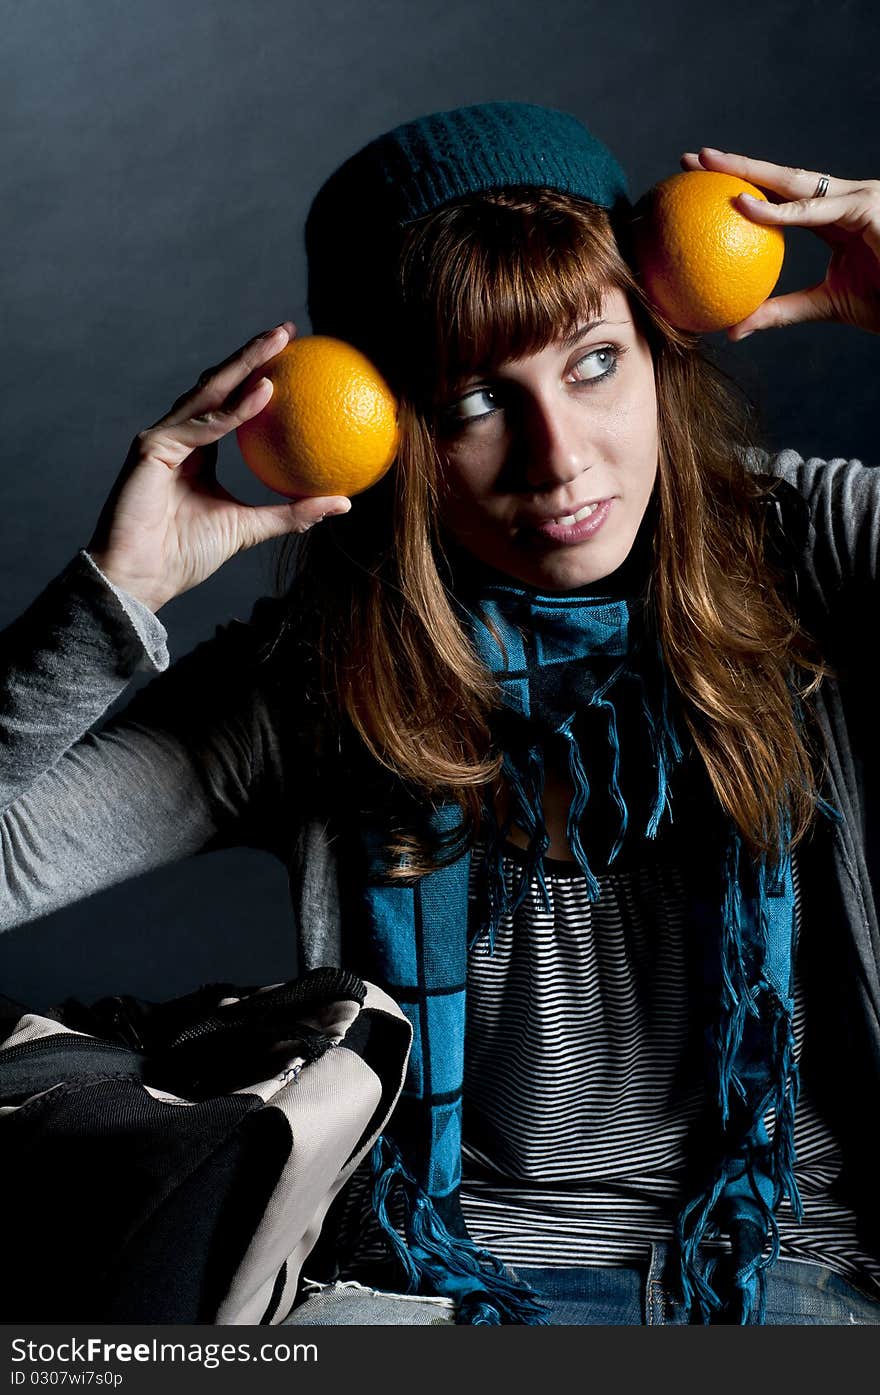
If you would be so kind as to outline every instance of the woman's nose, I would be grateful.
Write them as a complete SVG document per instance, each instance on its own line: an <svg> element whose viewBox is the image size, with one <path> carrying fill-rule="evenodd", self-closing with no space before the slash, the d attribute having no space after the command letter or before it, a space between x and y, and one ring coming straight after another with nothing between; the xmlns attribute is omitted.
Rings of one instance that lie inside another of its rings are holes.
<svg viewBox="0 0 880 1395"><path fill-rule="evenodd" d="M521 421L523 453L526 479L531 488L545 490L572 482L589 467L588 443L584 438L582 422L571 412L566 409L570 404L534 398L523 404Z"/></svg>

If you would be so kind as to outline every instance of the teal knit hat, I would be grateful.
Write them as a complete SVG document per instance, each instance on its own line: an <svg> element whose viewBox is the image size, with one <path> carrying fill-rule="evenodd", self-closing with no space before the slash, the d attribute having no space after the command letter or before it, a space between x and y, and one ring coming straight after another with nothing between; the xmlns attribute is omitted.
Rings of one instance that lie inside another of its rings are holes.
<svg viewBox="0 0 880 1395"><path fill-rule="evenodd" d="M425 115L377 137L351 157L327 180L314 199L305 227L309 277L308 304L313 331L345 338L372 353L390 309L390 277L404 228L420 217L465 196L493 189L543 187L581 197L613 212L629 208L626 176L610 151L573 116L554 109L523 103L499 101Z"/></svg>

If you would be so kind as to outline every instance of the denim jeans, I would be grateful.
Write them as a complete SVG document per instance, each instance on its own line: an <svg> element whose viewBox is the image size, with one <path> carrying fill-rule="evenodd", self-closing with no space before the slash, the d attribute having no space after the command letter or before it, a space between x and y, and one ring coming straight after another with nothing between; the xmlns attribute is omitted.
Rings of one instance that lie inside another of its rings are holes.
<svg viewBox="0 0 880 1395"><path fill-rule="evenodd" d="M686 1325L689 1319L677 1299L667 1244L653 1244L650 1263L640 1268L532 1268L517 1266L514 1271L546 1299L550 1325ZM806 1261L779 1259L767 1274L766 1325L880 1325L880 1302L825 1266ZM307 1298L284 1320L286 1324L333 1325L442 1325L455 1323L455 1305L449 1299L406 1296L370 1289L354 1282L312 1286Z"/></svg>

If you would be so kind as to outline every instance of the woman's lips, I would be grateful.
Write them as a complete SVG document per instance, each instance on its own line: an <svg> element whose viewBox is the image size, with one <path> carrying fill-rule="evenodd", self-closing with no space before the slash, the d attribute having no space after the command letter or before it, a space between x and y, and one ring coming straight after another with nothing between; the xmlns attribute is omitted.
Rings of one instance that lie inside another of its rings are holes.
<svg viewBox="0 0 880 1395"><path fill-rule="evenodd" d="M524 529L525 534L536 541L570 545L580 543L594 536L603 525L613 505L614 499L606 499L584 507L572 514L530 525Z"/></svg>

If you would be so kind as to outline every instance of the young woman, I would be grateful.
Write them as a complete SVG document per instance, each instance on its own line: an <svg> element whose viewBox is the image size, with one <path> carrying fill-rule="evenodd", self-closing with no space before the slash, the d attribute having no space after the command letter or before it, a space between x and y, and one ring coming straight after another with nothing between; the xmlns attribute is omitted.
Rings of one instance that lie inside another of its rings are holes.
<svg viewBox="0 0 880 1395"><path fill-rule="evenodd" d="M874 750L862 677L870 662L863 624L876 579L880 481L861 464L762 453L748 412L691 337L674 330L646 301L627 257L629 208L623 175L610 153L571 116L503 102L428 116L378 138L339 169L315 198L307 228L312 328L356 342L386 374L400 400L401 448L393 472L365 496L250 508L215 481L216 442L269 400L261 369L294 332L286 322L209 371L135 442L89 543L4 636L4 924L15 925L169 860L236 843L266 848L288 865L301 968L340 961L392 991L415 1028L407 1087L387 1134L327 1222L292 1322L877 1322L880 1318L880 1234L862 1123L880 1070L880 951L869 842ZM825 283L766 304L731 334L819 317L880 330L880 187L703 150L682 163L743 174L777 201L741 207L759 221L814 227L834 249ZM245 546L295 533L295 556L280 558L280 591L162 675L96 735L87 733L138 666L168 667L158 610Z"/></svg>

